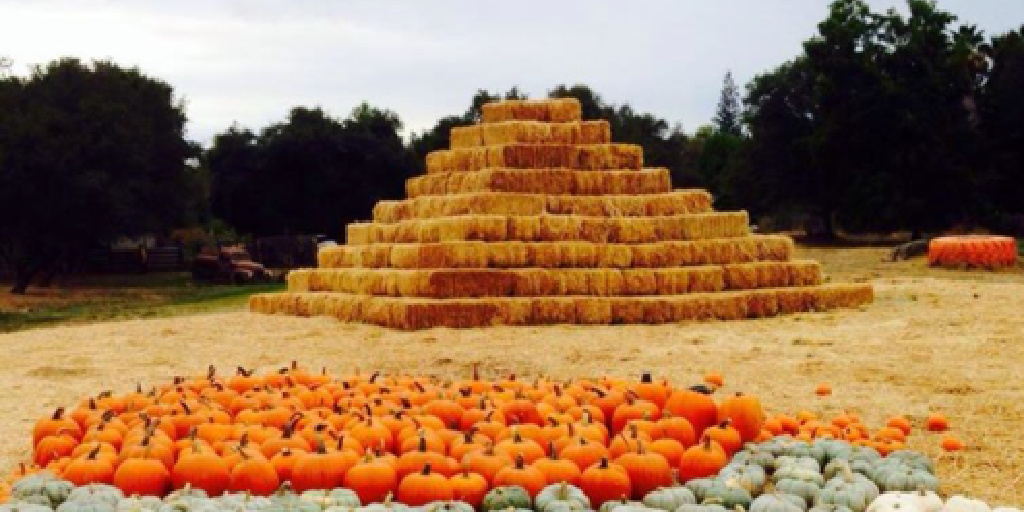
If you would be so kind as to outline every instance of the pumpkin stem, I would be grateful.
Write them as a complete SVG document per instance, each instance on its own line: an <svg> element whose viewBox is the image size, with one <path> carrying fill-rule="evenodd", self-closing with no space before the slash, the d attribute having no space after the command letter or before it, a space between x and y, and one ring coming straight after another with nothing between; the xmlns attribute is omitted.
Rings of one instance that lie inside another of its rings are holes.
<svg viewBox="0 0 1024 512"><path fill-rule="evenodd" d="M554 446L554 442L550 440L549 439L548 444L549 458L552 460L558 460L558 456Z"/></svg>
<svg viewBox="0 0 1024 512"><path fill-rule="evenodd" d="M374 384L376 380L380 377L381 373L378 369L370 377L368 381L369 383Z"/></svg>
<svg viewBox="0 0 1024 512"><path fill-rule="evenodd" d="M421 472L422 475L426 476L431 474L431 463L427 462L428 463L425 463L423 468Z"/></svg>
<svg viewBox="0 0 1024 512"><path fill-rule="evenodd" d="M475 381L479 381L480 379L479 368L479 364L478 362L474 362L473 364L472 362L472 380Z"/></svg>
<svg viewBox="0 0 1024 512"><path fill-rule="evenodd" d="M58 407L54 412L52 416L52 420L58 420L62 419L62 417L65 411L65 407ZM93 405L95 405L94 401L93 403L92 401Z"/></svg>
<svg viewBox="0 0 1024 512"><path fill-rule="evenodd" d="M525 464L524 459L521 453L517 453L515 461L515 469L520 470L524 469L525 468Z"/></svg>
<svg viewBox="0 0 1024 512"><path fill-rule="evenodd" d="M648 370L644 370L643 372L642 370L640 382L643 383L652 383L653 381L651 372Z"/></svg>
<svg viewBox="0 0 1024 512"><path fill-rule="evenodd" d="M602 469L608 469L609 465L609 461L607 457L602 457L599 463L599 468Z"/></svg>

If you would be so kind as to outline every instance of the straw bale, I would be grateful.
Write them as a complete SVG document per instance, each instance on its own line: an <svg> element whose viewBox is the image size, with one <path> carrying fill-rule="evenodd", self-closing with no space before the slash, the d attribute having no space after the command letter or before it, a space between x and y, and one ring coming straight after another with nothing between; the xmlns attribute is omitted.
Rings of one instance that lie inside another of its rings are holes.
<svg viewBox="0 0 1024 512"><path fill-rule="evenodd" d="M509 100L482 104L481 109L481 123L491 123L515 120L527 120L551 122L569 122L582 120L582 109L578 100L574 98L560 98L558 99L530 100Z"/></svg>
<svg viewBox="0 0 1024 512"><path fill-rule="evenodd" d="M873 289L867 284L832 284L795 288L777 288L747 291L656 296L614 297L551 296L522 298L499 297L446 299L379 297L339 293L298 293L258 294L250 298L250 308L255 312L303 315L330 315L345 321L360 321L401 329L420 329L434 327L476 327L502 324L511 325L535 325L559 323L656 323L698 320L729 320L842 307L854 307L873 301Z"/></svg>
<svg viewBox="0 0 1024 512"><path fill-rule="evenodd" d="M714 238L742 237L749 234L748 217L746 212L712 212L707 213L652 217L602 217L551 215L528 216L472 215L423 219L412 219L390 224L376 223L353 223L348 226L348 245L358 245L377 243L396 243L460 241L583 241L599 243L649 243L664 240L690 240Z"/></svg>
<svg viewBox="0 0 1024 512"><path fill-rule="evenodd" d="M786 262L764 262L724 265L724 272L725 288L730 289L743 289L766 288L793 286L804 286L820 284L822 280L820 265L813 261L802 260Z"/></svg>
<svg viewBox="0 0 1024 512"><path fill-rule="evenodd" d="M533 268L504 270L500 269L310 269L303 271L306 279L289 281L288 291L293 292L337 292L377 296L445 298L574 295L574 296L671 295L720 291L724 289L723 269L718 266L702 266L661 269L616 269L594 268L551 269Z"/></svg>
<svg viewBox="0 0 1024 512"><path fill-rule="evenodd" d="M696 213L707 213L711 211L711 196L705 190L685 189L663 193L643 195L608 195L598 196L552 195L533 193L495 192L477 192L447 195L423 196L404 200L380 201L374 206L373 217L374 222L391 223L403 220L477 214L510 215L539 215L547 213L557 215L612 216L626 216L631 217L672 215Z"/></svg>
<svg viewBox="0 0 1024 512"><path fill-rule="evenodd" d="M374 244L354 246L331 246L320 249L318 259L320 268L364 267L369 268L511 268L534 267L548 268L571 267L655 268L666 267L790 260L795 246L790 238L778 235L752 235L747 237L688 241L674 241L643 244L604 244L576 241L564 242L509 242L487 243L477 241L403 244Z"/></svg>
<svg viewBox="0 0 1024 512"><path fill-rule="evenodd" d="M483 134L482 125L473 125L469 126L453 127L449 133L449 142L451 148L464 147L475 147L483 145Z"/></svg>
<svg viewBox="0 0 1024 512"><path fill-rule="evenodd" d="M671 191L671 178L668 170L663 168L650 168L639 171L629 170L610 170L598 172L584 172L567 169L524 169L490 168L475 172L457 172L432 174L410 178L405 186L409 198L480 192L503 192L566 195L626 195L666 193Z"/></svg>
<svg viewBox="0 0 1024 512"><path fill-rule="evenodd" d="M642 166L643 158L642 148L636 145L615 143L579 145L571 144L530 144L518 143L480 147L465 147L429 152L426 158L426 169L428 174L455 172L469 172L496 167L533 169L538 168L564 168L588 170L623 169L639 170Z"/></svg>

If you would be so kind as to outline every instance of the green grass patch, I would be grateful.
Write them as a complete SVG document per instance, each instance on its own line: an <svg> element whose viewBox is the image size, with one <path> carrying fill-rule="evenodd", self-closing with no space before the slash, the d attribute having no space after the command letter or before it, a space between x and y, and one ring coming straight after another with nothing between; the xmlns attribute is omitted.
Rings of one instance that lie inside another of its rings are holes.
<svg viewBox="0 0 1024 512"><path fill-rule="evenodd" d="M89 276L76 279L72 285L50 293L44 298L21 307L0 307L0 332L10 332L39 327L119 320L160 317L228 311L244 309L249 296L256 293L280 291L286 287L281 283L246 285L217 285L195 284L186 273L113 276ZM0 305L5 304L0 296Z"/></svg>

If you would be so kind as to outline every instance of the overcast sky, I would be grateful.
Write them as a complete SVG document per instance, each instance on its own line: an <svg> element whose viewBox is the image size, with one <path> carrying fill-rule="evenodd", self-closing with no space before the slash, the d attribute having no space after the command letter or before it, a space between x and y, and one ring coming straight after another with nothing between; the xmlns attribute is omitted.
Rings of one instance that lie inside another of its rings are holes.
<svg viewBox="0 0 1024 512"><path fill-rule="evenodd" d="M187 102L190 136L203 142L235 122L256 129L283 118L293 105L317 105L342 118L361 100L397 111L409 131L427 129L441 116L463 112L476 89L505 90L515 84L536 98L558 83L587 83L611 103L629 102L636 110L653 112L692 131L712 117L724 74L730 68L742 86L754 75L792 58L826 15L828 0L578 0L517 0L513 2L437 0L159 0L0 0L0 54L14 59L16 74L27 73L27 66L70 55L86 59L109 59L123 65L137 65L148 74L170 82ZM1024 0L939 0L939 6L992 34L1020 27L1024 20ZM904 5L904 0L869 0L876 11Z"/></svg>

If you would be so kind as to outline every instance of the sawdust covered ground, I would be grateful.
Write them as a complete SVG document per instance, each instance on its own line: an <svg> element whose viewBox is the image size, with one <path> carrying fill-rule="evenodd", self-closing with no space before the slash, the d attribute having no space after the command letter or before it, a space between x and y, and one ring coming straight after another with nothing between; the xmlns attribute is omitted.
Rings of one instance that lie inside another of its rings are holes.
<svg viewBox="0 0 1024 512"><path fill-rule="evenodd" d="M174 375L201 373L210 362L227 369L239 365L274 368L296 359L306 365L347 372L355 368L455 376L465 375L471 363L479 362L494 375L511 371L525 375L547 374L555 376L634 375L646 368L680 383L696 382L707 369L722 370L728 382L724 392L743 390L758 393L770 411L859 412L874 426L893 414L906 414L919 426L928 412L939 411L950 416L954 434L967 442L968 450L956 455L940 455L938 435L915 431L910 445L937 456L945 492L963 492L1000 503L1024 504L1024 438L1019 431L1024 417L1024 280L1020 271L996 273L928 270L921 260L895 264L880 262L885 249L802 249L803 255L823 261L831 280L868 280L875 285L877 302L862 309L739 322L656 326L505 328L458 331L444 329L406 333L365 326L343 325L329 319L302 319L260 316L242 312L142 320L37 330L0 335L5 356L0 388L0 467L9 467L25 456L31 420L62 404L72 404L82 395L162 382ZM816 398L812 391L818 382L831 382L836 393L830 398Z"/></svg>

